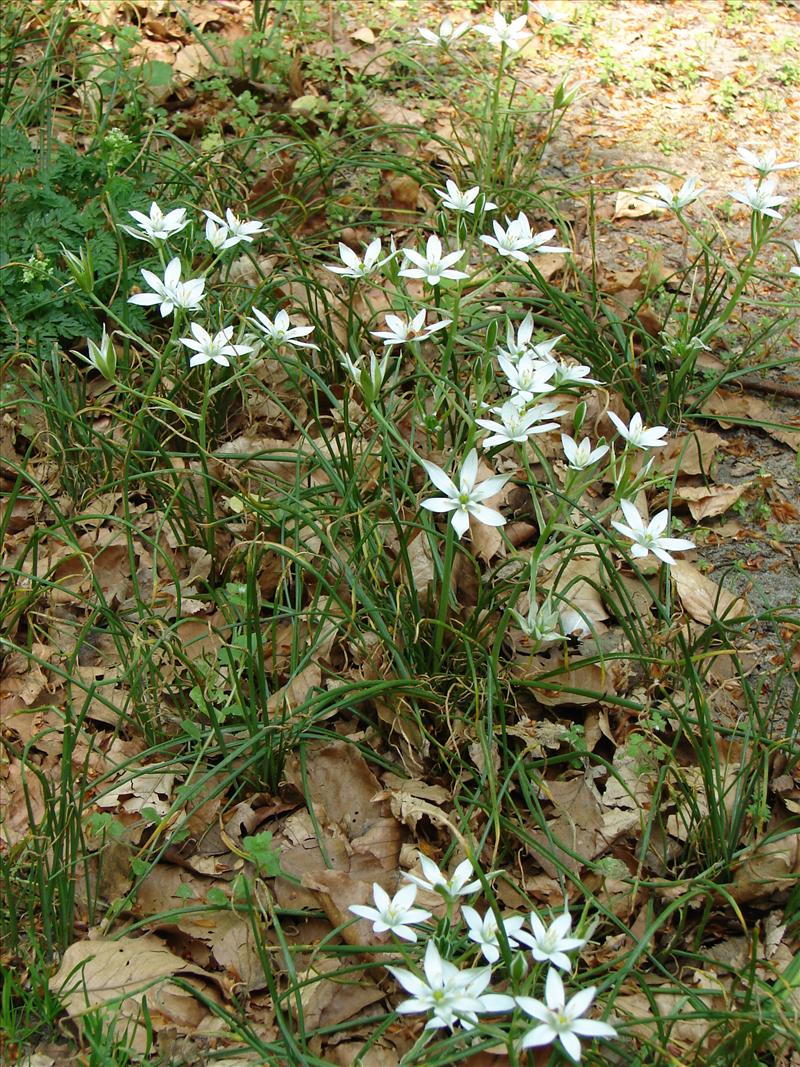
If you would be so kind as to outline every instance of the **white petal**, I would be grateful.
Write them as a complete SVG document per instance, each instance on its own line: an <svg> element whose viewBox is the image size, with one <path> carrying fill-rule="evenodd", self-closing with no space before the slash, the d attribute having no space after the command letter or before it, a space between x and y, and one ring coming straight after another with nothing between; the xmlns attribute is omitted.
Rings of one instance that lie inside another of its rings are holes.
<svg viewBox="0 0 800 1067"><path fill-rule="evenodd" d="M547 1006L552 1010L563 1009L565 1002L565 992L563 982L558 971L551 968L548 972L545 985L545 998Z"/></svg>
<svg viewBox="0 0 800 1067"><path fill-rule="evenodd" d="M456 498L459 494L459 490L453 482L443 470L437 465L429 461L420 459L420 463L424 468L431 482L442 492L449 497Z"/></svg>
<svg viewBox="0 0 800 1067"><path fill-rule="evenodd" d="M473 448L466 457L462 465L460 473L460 491L465 492L470 492L474 487L478 469L478 455L477 450Z"/></svg>
<svg viewBox="0 0 800 1067"><path fill-rule="evenodd" d="M502 526L506 524L506 519L499 512L480 504L471 504L469 507L469 512L472 516L485 525L496 527Z"/></svg>
<svg viewBox="0 0 800 1067"><path fill-rule="evenodd" d="M547 1024L541 1024L524 1035L519 1046L523 1049L542 1046L552 1043L558 1034Z"/></svg>
<svg viewBox="0 0 800 1067"><path fill-rule="evenodd" d="M457 503L449 498L431 498L421 502L421 506L430 511L438 513L446 513L457 510L458 506Z"/></svg>
<svg viewBox="0 0 800 1067"><path fill-rule="evenodd" d="M574 1062L578 1062L581 1057L581 1048L579 1039L573 1033L563 1031L559 1033L559 1039L567 1054Z"/></svg>
<svg viewBox="0 0 800 1067"><path fill-rule="evenodd" d="M631 500L623 499L619 503L626 520L631 529L641 534L644 530L644 521L635 504Z"/></svg>
<svg viewBox="0 0 800 1067"><path fill-rule="evenodd" d="M473 500L482 501L490 498L500 492L510 479L512 475L496 475L487 479L474 488L472 495Z"/></svg>
<svg viewBox="0 0 800 1067"><path fill-rule="evenodd" d="M180 279L181 271L181 265L179 257L175 256L169 263L166 268L164 276L164 283L165 287L173 287L177 285Z"/></svg>
<svg viewBox="0 0 800 1067"><path fill-rule="evenodd" d="M616 1036L617 1032L614 1027L606 1023L595 1020L591 1020L579 1019L574 1022L572 1027L575 1033L589 1037L612 1037Z"/></svg>
<svg viewBox="0 0 800 1067"><path fill-rule="evenodd" d="M379 914L375 909L365 905L349 905L348 910L360 917L367 920L372 921L379 919Z"/></svg>
<svg viewBox="0 0 800 1067"><path fill-rule="evenodd" d="M422 980L412 973L403 969L387 966L387 969L405 990L415 996L424 996L425 992L429 992L429 988ZM398 1006L397 1011L402 1010L403 1006L409 1004L409 1001L404 1001L402 1005ZM411 1009L407 1008L404 1010L424 1010L422 1009Z"/></svg>
<svg viewBox="0 0 800 1067"><path fill-rule="evenodd" d="M465 534L469 527L469 516L465 511L455 510L451 519L452 525L459 539Z"/></svg>

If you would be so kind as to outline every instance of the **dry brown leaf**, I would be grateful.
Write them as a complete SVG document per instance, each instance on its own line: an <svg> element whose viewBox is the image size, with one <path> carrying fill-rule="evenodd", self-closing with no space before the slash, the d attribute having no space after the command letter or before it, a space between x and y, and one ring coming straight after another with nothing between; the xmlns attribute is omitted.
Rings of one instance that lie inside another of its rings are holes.
<svg viewBox="0 0 800 1067"><path fill-rule="evenodd" d="M677 840L685 842L690 831L696 829L698 818L706 818L709 813L709 803L706 782L700 767L696 766L680 767L674 763L669 773L680 782L675 787L676 813L668 816L665 822L666 831ZM718 761L712 793L715 806L722 804L727 815L731 815L736 804L737 790L741 775L741 754L736 759L736 750L732 745L727 754L728 758L721 757Z"/></svg>
<svg viewBox="0 0 800 1067"><path fill-rule="evenodd" d="M796 832L776 840L768 840L756 846L736 871L733 883L729 888L734 898L741 904L757 900L773 901L776 895L788 894L797 884L800 873L800 834Z"/></svg>
<svg viewBox="0 0 800 1067"><path fill-rule="evenodd" d="M410 216L418 210L421 189L420 184L409 175L398 175L388 175L378 192L378 202L382 209L384 217L388 223L402 224L408 221Z"/></svg>
<svg viewBox="0 0 800 1067"><path fill-rule="evenodd" d="M141 998L145 996L153 1028L157 1030L167 1026L178 1026L194 1031L203 1023L203 1028L220 1029L212 1023L213 1017L194 997L168 982L169 978L177 974L212 978L201 969L189 964L173 953L157 938L148 935L140 938L121 938L115 941L102 939L80 941L67 947L57 971L50 980L50 989L61 996L68 1015L77 1022L88 1011L108 1006L107 1025L137 1051L145 1052L148 1042L147 1031L141 1020ZM205 996L215 996L211 986L203 986Z"/></svg>
<svg viewBox="0 0 800 1067"><path fill-rule="evenodd" d="M640 218L655 214L662 210L643 199L644 196L658 196L658 190L653 184L639 187L621 190L617 193L614 208L613 219L628 218Z"/></svg>
<svg viewBox="0 0 800 1067"><path fill-rule="evenodd" d="M323 910L334 927L343 927L340 933L344 940L351 945L374 945L387 943L387 935L376 935L368 920L360 919L353 924L353 915L349 910L350 904L373 904L372 886L376 882L387 882L383 887L390 891L395 877L386 878L385 872L375 871L369 881L354 877L346 871L324 870L304 880L305 887L317 894Z"/></svg>
<svg viewBox="0 0 800 1067"><path fill-rule="evenodd" d="M291 677L288 683L271 695L267 702L267 712L271 717L277 714L284 716L289 715L302 704L309 696L313 689L320 687L322 678L321 667L315 662L307 664L301 671Z"/></svg>
<svg viewBox="0 0 800 1067"><path fill-rule="evenodd" d="M687 503L690 514L696 522L721 515L728 511L752 485L754 481L750 480L736 485L725 484L705 487L677 486L673 495L673 501Z"/></svg>
<svg viewBox="0 0 800 1067"><path fill-rule="evenodd" d="M5 852L26 838L39 824L45 814L45 802L43 788L38 776L34 773L21 761L13 759L4 769L0 769L0 851Z"/></svg>
<svg viewBox="0 0 800 1067"><path fill-rule="evenodd" d="M341 967L337 959L326 958L316 960L312 968L297 975L301 985L301 997L303 1012L303 1025L310 1033L321 1027L332 1027L355 1017L367 1007L383 999L384 994L370 978L363 974L354 974L350 966ZM292 1009L296 1010L295 1000L291 998ZM337 978L338 971L344 972Z"/></svg>
<svg viewBox="0 0 800 1067"><path fill-rule="evenodd" d="M191 42L180 49L174 58L173 67L176 76L185 84L190 84L215 67L216 62L205 46L199 42Z"/></svg>
<svg viewBox="0 0 800 1067"><path fill-rule="evenodd" d="M743 597L737 597L700 572L693 564L683 560L677 560L670 566L670 572L683 608L692 619L703 624L709 624L713 618L731 618L747 613L747 605Z"/></svg>
<svg viewBox="0 0 800 1067"><path fill-rule="evenodd" d="M353 40L368 45L374 45L376 42L376 37L374 31L367 26L364 26L349 32L349 37Z"/></svg>
<svg viewBox="0 0 800 1067"><path fill-rule="evenodd" d="M559 559L555 556L550 562L552 568L550 576L542 583L543 587L557 594L556 599L563 598L560 609L572 608L593 625L608 619L609 615L599 590L604 588L607 583L602 574L600 556L595 546L584 546L568 560L565 566L559 567Z"/></svg>
<svg viewBox="0 0 800 1067"><path fill-rule="evenodd" d="M13 718L17 712L32 708L46 690L48 683L47 678L38 660L42 659L47 660L52 656L53 650L39 643L33 643L29 656L14 652L5 656L0 684L0 720L6 728L16 729Z"/></svg>
<svg viewBox="0 0 800 1067"><path fill-rule="evenodd" d="M442 805L452 806L452 795L444 787L426 783L417 779L402 779L390 773L384 776L390 800L392 814L414 832L421 818L426 817L432 819L437 826L445 816Z"/></svg>
<svg viewBox="0 0 800 1067"><path fill-rule="evenodd" d="M745 419L760 423L785 423L793 421L775 410L774 406L758 397L747 393L726 393L718 391L708 398L704 405L704 412L717 418L721 426L728 428L736 423L728 419L740 420ZM796 429L784 429L764 424L763 430L776 440L788 446L796 451L800 449L800 426Z"/></svg>
<svg viewBox="0 0 800 1067"><path fill-rule="evenodd" d="M425 125L425 117L421 112L414 108L402 105L392 97L379 95L371 99L369 106L369 118L372 123L376 120L392 126L406 126L418 128Z"/></svg>
<svg viewBox="0 0 800 1067"><path fill-rule="evenodd" d="M347 1041L336 1045L326 1050L328 1061L336 1067L351 1067L356 1062L362 1067L397 1067L400 1062L400 1054L394 1046L386 1045L382 1042L370 1046L366 1051L363 1043L359 1042Z"/></svg>
<svg viewBox="0 0 800 1067"><path fill-rule="evenodd" d="M110 788L104 787L102 792L94 801L99 808L117 808L130 814L142 812L143 808L151 808L160 816L165 816L171 808L171 799L176 777L174 772L151 771L144 767L127 767L122 782Z"/></svg>
<svg viewBox="0 0 800 1067"><path fill-rule="evenodd" d="M696 1017L697 1010L695 1006L696 999L701 994L696 989L692 995L659 991L651 985L650 992L659 1014L673 1020L667 1024L670 1041L684 1042L693 1046L700 1044L712 1033L713 1025L708 1019ZM631 1032L651 1036L653 1029L653 1004L649 998L641 993L619 995L614 1001L615 1013L622 1018L638 1019L642 1021L626 1023ZM715 998L706 993L703 998L709 1003L709 1011L715 1006ZM694 1017L682 1018L684 1012Z"/></svg>
<svg viewBox="0 0 800 1067"><path fill-rule="evenodd" d="M615 751L613 763L615 774L609 776L605 789L600 799L603 823L602 830L606 842L610 844L621 835L643 826L649 811L653 788L652 776L641 765L640 760L632 756L623 745Z"/></svg>
<svg viewBox="0 0 800 1067"><path fill-rule="evenodd" d="M340 740L322 746L307 748L306 785L317 816L321 822L323 812L328 822L341 827L349 838L359 837L374 822L389 815L388 803L374 800L381 791L380 783L355 745ZM287 761L285 775L302 793L304 784L298 760L294 757Z"/></svg>
<svg viewBox="0 0 800 1067"><path fill-rule="evenodd" d="M425 531L421 531L408 543L407 552L410 569L410 576L405 569L403 575L405 582L411 581L420 604L424 606L428 599L431 585L435 575L435 570L432 551Z"/></svg>
<svg viewBox="0 0 800 1067"><path fill-rule="evenodd" d="M677 437L670 437L664 447L654 451L653 460L654 469L666 474L673 474L677 468L681 474L688 476L708 474L711 468L715 452L724 440L718 435L709 431L697 430L690 434Z"/></svg>
<svg viewBox="0 0 800 1067"><path fill-rule="evenodd" d="M172 917L167 921L155 919L151 929L178 929L184 934L207 945L216 962L231 978L235 986L243 985L248 991L264 987L265 981L251 922L244 916L228 910L210 909L208 913L194 913ZM196 877L191 871L170 864L160 863L153 867L138 887L136 901L137 913L144 918L178 911L189 903L193 906L206 904L208 890L215 884L210 880Z"/></svg>
<svg viewBox="0 0 800 1067"><path fill-rule="evenodd" d="M601 833L603 822L599 804L585 782L580 777L567 781L543 782L540 791L541 795L552 802L556 813L555 817L548 820L547 832L537 831L531 834L532 839L539 847L528 848L530 852L548 875L558 878L558 866L546 853L555 853L558 859L569 869L578 872L584 864L594 858L604 848L605 843Z"/></svg>

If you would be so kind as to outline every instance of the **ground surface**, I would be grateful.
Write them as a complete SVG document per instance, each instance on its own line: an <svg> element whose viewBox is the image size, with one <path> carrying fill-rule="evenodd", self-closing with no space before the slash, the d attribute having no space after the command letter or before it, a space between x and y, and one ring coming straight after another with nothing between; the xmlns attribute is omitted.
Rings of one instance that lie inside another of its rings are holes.
<svg viewBox="0 0 800 1067"><path fill-rule="evenodd" d="M293 448L299 436L287 410L308 412L271 363L283 409L257 393L235 410L207 455L222 482L211 517L181 543L143 483L129 500L126 481L97 501L87 489L88 519L64 489L50 454L36 452L26 410L8 416L9 457L32 468L81 535L74 552L36 493L21 494L9 526L9 574L22 576L7 613L14 645L0 678L9 756L0 767L11 819L4 829L13 859L31 845L31 825L66 796L65 826L72 811L71 765L85 788L88 887L97 889L97 913L77 899L71 951L90 953L86 937L137 962L143 942L110 937L144 931L164 974L190 974L212 1001L242 1009L258 1040L279 1048L286 1019L276 1021L272 966L285 992L299 969L313 1053L348 1065L375 1031L367 1016L397 1002L397 993L353 933L325 956L331 928L347 922L348 903L368 900L373 878L391 885L423 855L442 858L453 843L452 825L491 826L483 805L496 736L482 749L483 693L464 682L462 666L443 682L432 669L416 720L406 691L388 689L366 711L335 704L337 685L392 681L390 657L378 642L351 643L347 627L295 672L308 623L301 611L266 626L254 660L272 688L267 717L285 709L279 732L298 740L281 769L250 778L252 756L272 743L259 719L256 746L230 706L230 656L251 638L238 614L247 549L268 531L257 576L264 598L301 597L303 581L273 549L281 465L250 468L239 452ZM587 667L590 693L554 690L519 691L509 703L509 736L534 769L493 848L511 839L519 883L537 907L561 907L566 885L578 913L584 878L610 918L588 960L601 981L616 981L621 951L636 951L655 914L666 916L653 942L668 964L617 985L620 1012L648 1021L653 1004L641 993L652 982L675 1025L647 1063L705 1063L707 1019L682 1021L686 989L730 990L751 962L764 989L780 978L798 944L798 894L781 910L800 869L797 850L764 867L757 852L766 826L794 842L799 800L787 684L751 749L742 681L726 653L707 675L712 736L729 737L715 751L719 809L731 802L731 779L771 781L741 816L742 847L726 871L725 895L709 894L702 915L690 901L673 924L671 904L706 862L707 792L700 781L697 736L662 696L676 680L620 670L618 694L594 662ZM577 260L588 270L593 246L604 292L636 304L651 273L663 277L684 266L693 251L674 217L630 204L631 190L696 175L708 189L691 217L724 229L733 255L749 241L749 212L727 196L753 173L735 154L739 145L800 161L800 5L712 0L641 3L554 0L529 11L532 36L514 67L532 103L564 77L580 86L579 96L536 168L523 155L509 179L521 188L545 187L573 240ZM137 4L84 0L80 11L100 29L131 23L142 31L137 54L175 73L152 92L171 134L207 156L198 209L222 186L242 209L292 182L291 152L271 158L269 115L313 123L313 115L333 116L325 150L381 117L431 133L418 151L447 175L447 158L432 136L452 128L454 96L469 89L458 51L445 65L452 96L436 95L424 77L432 57L410 43L417 25L435 26L443 15L486 22L486 6L412 0L289 3L281 49L221 85L204 49L165 0ZM749 623L737 651L754 686L773 677L797 643L800 563L798 287L779 286L771 272L793 262L789 243L800 238L800 167L778 176L788 219L763 259L763 275L708 358L710 371L748 346L774 298L785 301L786 329L748 350L747 374L676 432L709 431L707 456L674 472L676 511L699 545L692 582L708 575L770 618ZM398 221L400 241L435 217L429 189L352 166L332 182L326 216L310 207L296 232L315 256L330 259L339 237L358 249L377 226ZM223 1028L189 996L155 1015L163 1053L174 1062L200 1062ZM182 4L219 53L249 35L256 7L248 0ZM33 922L14 951L0 957L18 977L14 1005L32 988L29 945L41 935L39 887L31 881ZM87 699L71 762L62 756L63 708L82 707L63 663L111 697ZM719 590L693 586L679 591L681 625L700 644ZM300 287L269 288L276 255L255 275L244 256L236 263L245 285L304 311ZM415 1040L414 1027L393 1016L371 1063L394 1065ZM15 1048L38 1049L40 1067L62 1062L73 1041L35 1027ZM219 749L195 694L204 681L191 667L226 664L201 704L230 715ZM92 96L75 92L52 120L56 137L83 148L73 118ZM107 384L95 378L87 401L98 436L108 431ZM41 539L41 557L57 579L30 592L26 552ZM550 832L574 845L573 866L541 862ZM364 985L324 977L349 957L368 964ZM261 895L252 911L227 907L245 874ZM224 138L256 130L244 165L226 151ZM401 41L422 66L393 68L381 53ZM323 540L303 526L298 536L312 560L324 559ZM63 791L26 786L25 760ZM611 649L621 622L597 598ZM414 557L423 591L433 579L432 556ZM502 906L523 907L517 887L500 881ZM115 610L91 616L94 582ZM174 464L190 486L200 469L181 454ZM469 567L455 578L459 597L472 605ZM28 867L4 875L21 900ZM521 651L503 681L512 692L514 669L534 671ZM170 840L171 820L185 817L192 833ZM749 1007L749 994L736 987L725 1007ZM474 1067L507 1062L487 1052L469 1058ZM113 644L109 614L121 627L130 644ZM645 856L638 852L644 822L655 841ZM134 530L128 543L119 537L121 509ZM247 509L266 500L264 528ZM710 510L696 519L686 506L708 500ZM797 1066L779 1047L769 1064ZM592 220L584 193L590 181L596 193ZM137 661L153 668L152 682L137 676ZM47 871L52 851L46 841L38 871ZM596 431L609 397L592 408ZM159 572L155 544L173 569ZM657 325L664 305L644 308ZM104 818L123 831L106 839ZM169 581L179 572L183 599Z"/></svg>

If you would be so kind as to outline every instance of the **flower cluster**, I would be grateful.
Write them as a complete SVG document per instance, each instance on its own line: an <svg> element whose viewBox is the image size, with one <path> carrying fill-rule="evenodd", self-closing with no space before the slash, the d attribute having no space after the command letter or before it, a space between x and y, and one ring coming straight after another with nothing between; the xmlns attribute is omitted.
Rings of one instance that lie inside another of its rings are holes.
<svg viewBox="0 0 800 1067"><path fill-rule="evenodd" d="M405 943L416 944L422 936L427 939L421 969L388 965L387 969L408 995L395 1006L398 1013L427 1015L425 1029L474 1030L480 1023L480 1016L496 1016L520 1050L558 1042L573 1061L581 1059L581 1038L609 1038L617 1035L612 1025L586 1016L596 997L595 986L578 990L568 1001L561 972L572 973L574 962L570 955L583 948L588 938L572 934L572 917L567 907L547 925L537 913L502 915L493 907L485 907L482 914L475 905L461 903L463 898L478 896L488 876L477 877L471 860L462 860L448 876L428 857L420 856L421 873L403 872L405 883L392 898L380 884L373 884L374 907L351 904L349 911L370 923L375 934L391 933ZM447 918L434 930L432 912L415 906L418 888L439 895L445 903ZM444 942L457 958L456 963L441 952ZM490 989L493 979L498 978L504 983L501 992ZM486 965L476 965L471 953L477 950ZM544 976L544 999L534 997ZM536 1020L532 1028L526 1020Z"/></svg>
<svg viewBox="0 0 800 1067"><path fill-rule="evenodd" d="M567 413L555 403L542 398L573 386L596 384L587 366L568 364L552 355L563 335L534 343L534 319L529 312L515 331L510 321L507 325L505 347L498 347L497 361L510 393L502 403L488 410L495 418L475 418L475 428L489 432L481 444L484 449L526 444L532 436L560 429L559 419ZM451 514L451 523L459 540L468 531L470 518L490 526L501 527L507 522L503 514L485 502L500 492L510 479L509 475L493 475L478 481L479 466L477 451L472 449L462 463L457 484L442 468L428 460L419 460L431 480L443 495L421 501L428 511ZM619 503L626 522L612 521L612 527L632 542L630 552L635 559L653 555L664 563L675 562L671 552L688 550L695 546L688 539L665 536L670 514L664 509L648 523L628 496L635 485L619 485L622 492ZM665 426L646 427L638 411L627 424L612 411L607 415L624 443L623 452L663 447L668 430ZM578 473L590 470L610 453L610 446L601 440L595 447L588 437L578 443L569 435L561 433L561 442L568 469ZM555 632L555 620L543 626L532 618L523 629L539 641L549 640ZM532 600L532 612L538 610Z"/></svg>
<svg viewBox="0 0 800 1067"><path fill-rule="evenodd" d="M494 12L492 24L487 26L481 25L473 27L477 32L483 35L496 47L507 49L512 52L517 51L531 34L525 29L527 17L522 15L508 22L500 12ZM455 26L449 18L443 18L436 32L420 26L419 33L424 45L447 49L473 28L468 22L463 22Z"/></svg>
<svg viewBox="0 0 800 1067"><path fill-rule="evenodd" d="M129 303L145 307L159 305L160 317L165 318L177 311L198 311L206 295L206 277L182 279L183 268L180 257L176 255L167 263L162 277L147 269L141 269L141 275L148 288L129 297ZM190 350L189 367L195 367L210 363L230 367L231 359L254 352L256 345L247 342L257 339L250 335L235 343L233 325L223 326L212 333L201 322L189 321L190 336L179 337L180 343ZM217 255L242 243L252 243L265 229L260 221L240 218L228 207L223 217L209 210L204 211L206 240ZM137 226L122 226L123 230L135 238L153 244L164 243L190 225L184 208L178 208L165 212L153 201L148 214L138 211L129 211ZM287 311L280 308L273 319L258 308L252 308L253 317L249 320L275 349L287 346L316 350L316 345L303 339L313 332L313 326L292 325ZM88 361L107 377L113 376L116 363L109 358L110 341L104 332L99 348L92 340L88 342Z"/></svg>

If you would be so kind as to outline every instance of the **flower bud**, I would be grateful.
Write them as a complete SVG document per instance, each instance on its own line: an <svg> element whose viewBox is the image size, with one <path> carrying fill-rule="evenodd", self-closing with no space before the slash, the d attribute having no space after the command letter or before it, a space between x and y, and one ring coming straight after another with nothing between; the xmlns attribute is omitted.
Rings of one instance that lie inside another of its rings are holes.
<svg viewBox="0 0 800 1067"><path fill-rule="evenodd" d="M94 271L90 247L88 243L77 255L69 251L62 244L62 253L66 262L67 269L80 289L86 293L91 293L94 288Z"/></svg>
<svg viewBox="0 0 800 1067"><path fill-rule="evenodd" d="M82 357L92 366L100 372L104 378L110 381L114 380L116 371L116 354L111 341L104 327L99 345L91 339L87 339L88 355Z"/></svg>
<svg viewBox="0 0 800 1067"><path fill-rule="evenodd" d="M580 86L576 84L571 86L566 80L561 82L554 92L553 101L553 106L554 110L561 110L570 106L576 98L579 91Z"/></svg>
<svg viewBox="0 0 800 1067"><path fill-rule="evenodd" d="M487 350L491 350L496 346L498 333L498 325L497 320L493 319L490 323L486 335L486 346Z"/></svg>
<svg viewBox="0 0 800 1067"><path fill-rule="evenodd" d="M582 427L586 417L587 409L587 405L585 401L581 401L576 407L573 418L573 434L577 437Z"/></svg>
<svg viewBox="0 0 800 1067"><path fill-rule="evenodd" d="M513 953L509 970L509 975L514 987L518 987L524 980L529 970L524 951L517 951Z"/></svg>

